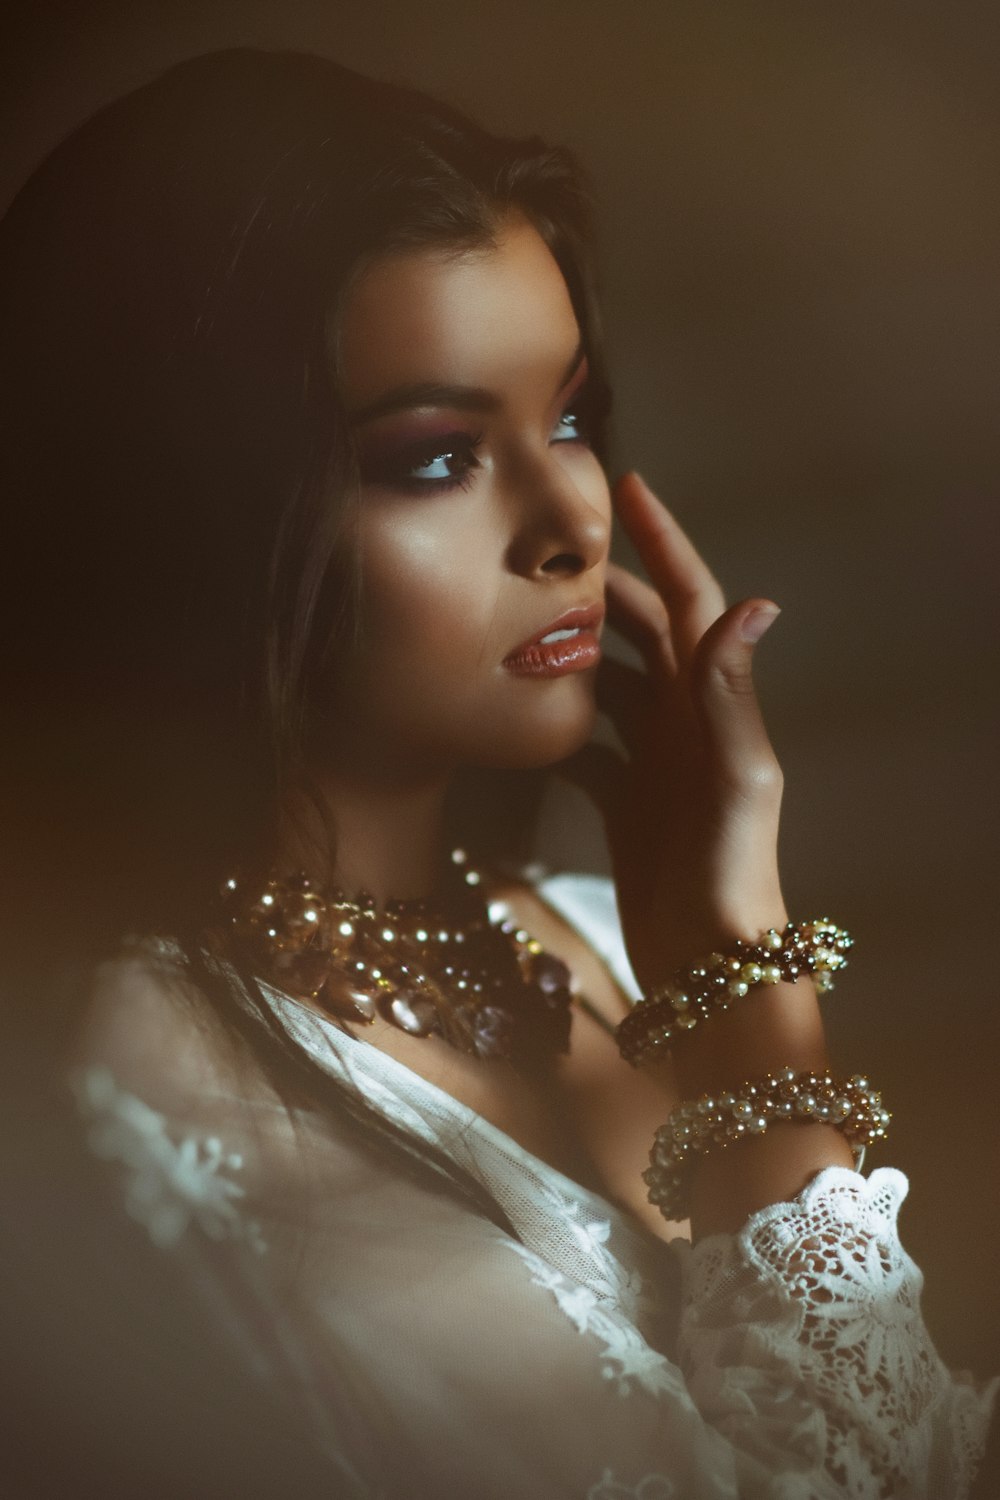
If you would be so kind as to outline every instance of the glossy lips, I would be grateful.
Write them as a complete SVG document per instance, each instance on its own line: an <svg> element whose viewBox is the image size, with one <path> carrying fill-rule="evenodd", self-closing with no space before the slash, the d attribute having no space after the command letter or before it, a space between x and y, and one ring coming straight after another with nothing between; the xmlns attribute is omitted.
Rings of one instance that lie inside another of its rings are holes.
<svg viewBox="0 0 1000 1500"><path fill-rule="evenodd" d="M558 676L596 665L600 659L599 630L605 613L603 605L598 604L584 608L576 608L566 612L518 647L504 661L504 666L515 675L540 676ZM557 633L560 637L549 642L544 638Z"/></svg>

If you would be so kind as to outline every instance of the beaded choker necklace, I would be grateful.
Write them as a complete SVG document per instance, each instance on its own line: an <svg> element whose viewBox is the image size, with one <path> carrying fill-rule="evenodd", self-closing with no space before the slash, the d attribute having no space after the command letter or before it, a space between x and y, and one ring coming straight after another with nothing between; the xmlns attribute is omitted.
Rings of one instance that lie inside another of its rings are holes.
<svg viewBox="0 0 1000 1500"><path fill-rule="evenodd" d="M527 1067L549 1064L557 1053L569 1051L571 979L569 968L509 918L493 921L476 872L461 849L452 850L447 894L440 899L390 900L380 911L367 890L350 899L342 890L323 890L303 874L269 878L254 886L231 877L221 890L228 919L264 978L297 998L309 998L335 1019L349 1023L372 1024L378 1016L416 1038L437 1035L462 1052L482 1058L505 1058Z"/></svg>

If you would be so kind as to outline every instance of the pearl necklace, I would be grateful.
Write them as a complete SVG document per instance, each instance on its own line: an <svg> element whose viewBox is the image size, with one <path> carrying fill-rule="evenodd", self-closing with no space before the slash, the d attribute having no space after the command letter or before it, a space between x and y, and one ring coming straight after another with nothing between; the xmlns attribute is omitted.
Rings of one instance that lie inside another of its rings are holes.
<svg viewBox="0 0 1000 1500"><path fill-rule="evenodd" d="M323 891L305 875L273 876L246 891L235 877L225 881L222 892L229 921L267 980L296 997L309 998L338 1021L371 1025L378 1016L414 1037L438 1036L462 1052L482 1058L505 1058L527 1067L550 1063L557 1053L569 1051L571 976L567 966L506 915L496 922L480 889L481 875L469 866L463 849L451 852L450 893L439 903L424 898L387 901L381 912L367 890L350 899L342 890Z"/></svg>

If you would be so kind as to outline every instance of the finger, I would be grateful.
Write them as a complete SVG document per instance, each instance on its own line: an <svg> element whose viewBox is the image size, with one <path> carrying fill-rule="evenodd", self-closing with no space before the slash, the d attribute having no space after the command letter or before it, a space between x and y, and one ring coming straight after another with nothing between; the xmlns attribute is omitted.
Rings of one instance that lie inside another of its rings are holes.
<svg viewBox="0 0 1000 1500"><path fill-rule="evenodd" d="M627 763L622 755L611 747L597 742L590 742L571 756L552 766L552 771L561 778L581 789L595 804L606 820L613 821L620 805L626 783Z"/></svg>
<svg viewBox="0 0 1000 1500"><path fill-rule="evenodd" d="M706 730L710 752L716 767L730 788L749 799L769 801L781 792L781 771L769 739L753 681L752 671L755 646L780 612L779 607L767 599L750 599L733 606L708 629L695 654L691 677L695 708Z"/></svg>
<svg viewBox="0 0 1000 1500"><path fill-rule="evenodd" d="M620 565L608 562L606 574L606 603L609 623L640 652L647 669L654 679L672 679L676 674L676 659L672 638L670 617L663 599L651 585Z"/></svg>
<svg viewBox="0 0 1000 1500"><path fill-rule="evenodd" d="M626 748L632 751L643 738L653 701L649 678L644 671L605 655L598 666L596 680L597 703L600 710L608 716Z"/></svg>
<svg viewBox="0 0 1000 1500"><path fill-rule="evenodd" d="M702 636L726 608L722 588L680 525L637 472L631 471L622 476L615 487L616 507L627 533L635 546L655 588L667 605L675 649L680 664L689 663Z"/></svg>

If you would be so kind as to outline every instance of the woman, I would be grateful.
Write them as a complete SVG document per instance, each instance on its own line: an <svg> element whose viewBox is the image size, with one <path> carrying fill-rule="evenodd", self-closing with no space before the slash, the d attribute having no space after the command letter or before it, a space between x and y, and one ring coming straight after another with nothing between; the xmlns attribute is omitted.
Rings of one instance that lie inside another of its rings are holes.
<svg viewBox="0 0 1000 1500"><path fill-rule="evenodd" d="M4 603L26 644L10 665L17 978L35 993L96 1151L123 1164L127 1209L218 1304L265 1396L300 1415L344 1494L622 1497L966 1494L985 1425L989 1396L943 1370L918 1315L919 1280L892 1227L905 1184L893 1170L854 1171L889 1119L866 1079L828 1068L817 997L845 961L850 938L831 924L788 920L776 861L780 776L752 690L751 655L778 608L756 597L730 607L692 545L637 474L609 486L602 462L608 401L588 262L584 197L572 162L538 143L495 140L441 105L307 57L231 52L187 63L106 110L55 153L21 194L4 228L3 279L14 383L8 478L17 501ZM604 816L615 879L529 878L522 860L541 774L551 767L587 788ZM650 584L608 561L613 515L636 545ZM642 669L599 657L604 616L640 653ZM591 741L598 709L615 725L617 748Z"/></svg>

